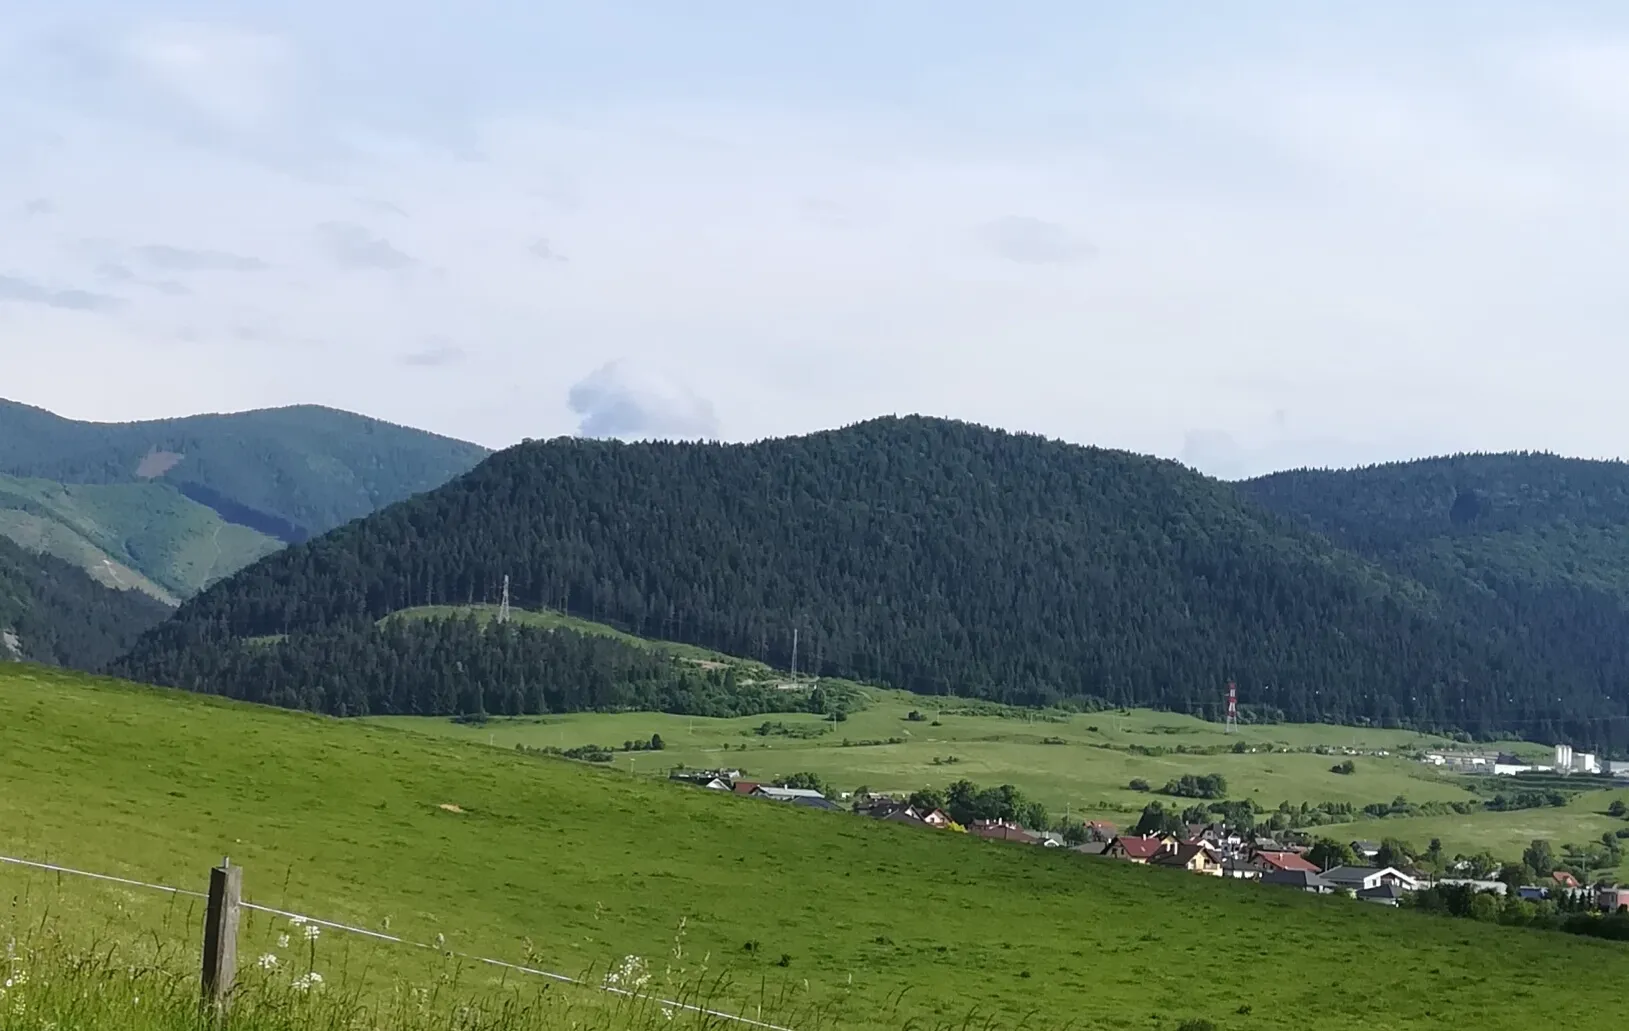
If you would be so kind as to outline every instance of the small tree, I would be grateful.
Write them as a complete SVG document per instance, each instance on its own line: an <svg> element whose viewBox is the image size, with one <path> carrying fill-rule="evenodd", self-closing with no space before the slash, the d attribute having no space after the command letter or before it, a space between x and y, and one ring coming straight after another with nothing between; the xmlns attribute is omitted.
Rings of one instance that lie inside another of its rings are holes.
<svg viewBox="0 0 1629 1031"><path fill-rule="evenodd" d="M1151 791L1151 786L1147 780L1142 778L1133 778L1130 782L1128 786L1131 791L1146 792Z"/></svg>
<svg viewBox="0 0 1629 1031"><path fill-rule="evenodd" d="M1526 866L1530 867L1538 877L1547 877L1555 870L1557 863L1555 852L1551 843L1545 839L1534 839L1523 853L1522 859Z"/></svg>
<svg viewBox="0 0 1629 1031"><path fill-rule="evenodd" d="M1351 865L1355 863L1355 857L1349 845L1327 838L1321 838L1313 845L1306 858L1321 870L1328 870L1338 866Z"/></svg>
<svg viewBox="0 0 1629 1031"><path fill-rule="evenodd" d="M1629 806L1621 799L1617 799L1612 802L1608 809L1608 814L1616 818L1623 818L1629 815Z"/></svg>
<svg viewBox="0 0 1629 1031"><path fill-rule="evenodd" d="M1343 775L1350 775L1355 773L1355 763L1351 760L1346 760L1330 768L1332 773Z"/></svg>
<svg viewBox="0 0 1629 1031"><path fill-rule="evenodd" d="M1378 867L1393 867L1404 866L1411 862L1413 850L1411 846L1404 842L1390 838L1382 840L1375 862Z"/></svg>
<svg viewBox="0 0 1629 1031"><path fill-rule="evenodd" d="M665 743L659 733L653 733L649 743L650 750L659 751L665 749Z"/></svg>
<svg viewBox="0 0 1629 1031"><path fill-rule="evenodd" d="M824 795L828 793L826 786L818 774L810 772L798 772L783 778L780 786L792 789L814 790Z"/></svg>

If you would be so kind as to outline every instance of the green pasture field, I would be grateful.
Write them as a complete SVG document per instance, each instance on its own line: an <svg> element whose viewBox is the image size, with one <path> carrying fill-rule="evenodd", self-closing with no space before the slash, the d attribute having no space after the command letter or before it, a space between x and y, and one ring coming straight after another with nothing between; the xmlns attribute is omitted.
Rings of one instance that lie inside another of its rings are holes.
<svg viewBox="0 0 1629 1031"><path fill-rule="evenodd" d="M1458 1026L1524 1030L1541 1023L1591 1027L1619 1004L1618 978L1629 955L1621 944L1456 920L943 833L711 793L578 764L396 730L16 665L0 669L0 853L195 887L225 854L244 867L250 900L428 941L444 935L446 948L578 972L639 956L661 966L679 942L688 962L730 976L726 1002L747 1008L766 993L788 992L831 1025L851 1029L962 1024L1166 1030L1203 1018L1221 1029L1382 1027L1396 1031ZM0 867L4 898L48 896L54 919L102 941L128 934L128 923L190 935L190 920L162 896ZM320 962L335 977L421 976L443 958L334 934L322 938ZM499 989L499 972L469 970L465 985ZM257 923L245 951L252 958L277 929Z"/></svg>
<svg viewBox="0 0 1629 1031"><path fill-rule="evenodd" d="M590 743L619 747L626 741L661 735L665 750L618 755L617 762L624 770L666 776L671 767L742 768L750 780L809 770L841 790L909 791L965 778L984 784L1012 783L1057 811L1138 810L1151 796L1128 788L1133 778L1147 780L1155 789L1185 773L1220 773L1227 778L1230 798L1250 797L1269 809L1283 802L1388 802L1401 795L1413 801L1470 799L1468 782L1398 756L1357 756L1353 775L1335 774L1331 768L1346 756L1272 750L1318 745L1394 750L1427 739L1401 732L1324 726L1278 725L1241 728L1237 736L1196 718L1156 712L1013 715L954 715L965 701L872 690L869 706L839 723L803 712L715 720L654 713L586 714L492 719L480 726L443 718L381 717L375 722L502 747L571 747ZM1228 748L1242 740L1252 751L1241 753L1144 755L1124 750L1132 744L1173 750L1179 745ZM825 734L810 738L755 733L765 721ZM906 719L913 710L927 719Z"/></svg>
<svg viewBox="0 0 1629 1031"><path fill-rule="evenodd" d="M1442 841L1447 854L1473 854L1485 851L1500 859L1515 859L1535 839L1548 839L1559 853L1564 845L1598 842L1601 836L1629 826L1629 821L1608 815L1607 809L1614 800L1629 802L1629 787L1607 791L1597 790L1576 796L1568 806L1458 815L1393 818L1320 828L1318 833L1333 836L1377 840L1384 834L1424 849L1434 837ZM1602 871L1603 876L1621 876L1625 871Z"/></svg>

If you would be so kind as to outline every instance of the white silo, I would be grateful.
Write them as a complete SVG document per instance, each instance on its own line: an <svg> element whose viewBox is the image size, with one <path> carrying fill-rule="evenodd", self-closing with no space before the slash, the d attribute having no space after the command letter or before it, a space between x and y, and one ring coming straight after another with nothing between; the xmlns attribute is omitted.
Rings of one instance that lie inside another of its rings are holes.
<svg viewBox="0 0 1629 1031"><path fill-rule="evenodd" d="M1570 772L1573 768L1573 750L1570 745L1558 744L1555 748L1555 768L1557 772Z"/></svg>

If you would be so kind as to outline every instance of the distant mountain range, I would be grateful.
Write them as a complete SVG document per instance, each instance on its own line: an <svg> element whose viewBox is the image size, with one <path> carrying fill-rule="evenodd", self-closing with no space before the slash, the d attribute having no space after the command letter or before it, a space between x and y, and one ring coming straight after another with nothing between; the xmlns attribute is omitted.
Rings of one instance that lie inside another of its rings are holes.
<svg viewBox="0 0 1629 1031"><path fill-rule="evenodd" d="M42 551L86 571L95 581L116 589L137 589L170 606L288 543L302 541L464 473L489 454L482 447L344 412L310 406L117 424L76 422L33 407L0 399L0 533L30 550Z"/></svg>
<svg viewBox="0 0 1629 1031"><path fill-rule="evenodd" d="M138 643L117 669L138 679L245 695L268 647L330 672L292 703L332 711L399 711L415 697L412 625L374 622L406 607L495 601L507 575L514 603L613 622L631 631L788 665L796 628L801 670L1014 702L1148 705L1217 716L1226 681L1237 679L1247 718L1383 723L1562 739L1600 748L1629 749L1629 467L1535 455L1468 456L1337 473L1293 472L1231 485L1166 461L935 419L908 416L749 445L558 440L521 445L493 456L465 477L267 557L195 597ZM490 662L474 696L494 711L530 694L505 680L543 675Z"/></svg>

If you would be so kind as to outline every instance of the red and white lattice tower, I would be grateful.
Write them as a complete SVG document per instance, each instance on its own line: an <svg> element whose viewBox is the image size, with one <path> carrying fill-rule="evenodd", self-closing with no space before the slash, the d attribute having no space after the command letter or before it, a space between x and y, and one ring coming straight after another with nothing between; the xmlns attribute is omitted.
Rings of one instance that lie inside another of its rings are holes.
<svg viewBox="0 0 1629 1031"><path fill-rule="evenodd" d="M1237 697L1236 684L1230 680L1228 686L1225 725L1225 733L1233 734L1237 725Z"/></svg>

